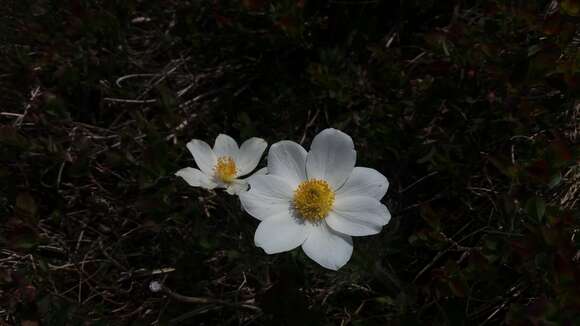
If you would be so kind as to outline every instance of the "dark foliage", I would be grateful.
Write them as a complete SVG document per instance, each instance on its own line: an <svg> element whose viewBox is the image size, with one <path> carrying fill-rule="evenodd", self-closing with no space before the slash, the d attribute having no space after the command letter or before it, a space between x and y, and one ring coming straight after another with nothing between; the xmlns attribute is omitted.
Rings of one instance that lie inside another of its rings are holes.
<svg viewBox="0 0 580 326"><path fill-rule="evenodd" d="M578 140L580 127L579 0L539 1L234 0L194 1L6 0L0 16L0 248L0 325L212 325L249 324L270 325L580 325L580 252L579 221L580 177ZM212 142L218 133L227 133L240 140L257 135L271 142L288 139L309 144L315 133L331 125L352 135L358 151L358 165L374 167L388 177L391 187L384 200L394 217L379 236L356 238L351 262L338 272L325 271L298 251L270 256L252 244L257 221L242 212L236 197L189 187L172 174L193 162L184 146L192 137ZM155 293L148 288L153 281L163 283L165 289Z"/></svg>

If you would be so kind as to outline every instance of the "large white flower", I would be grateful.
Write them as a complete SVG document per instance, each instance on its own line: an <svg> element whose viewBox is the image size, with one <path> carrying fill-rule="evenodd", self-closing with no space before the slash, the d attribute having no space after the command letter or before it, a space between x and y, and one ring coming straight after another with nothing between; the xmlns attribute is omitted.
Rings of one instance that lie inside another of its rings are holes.
<svg viewBox="0 0 580 326"><path fill-rule="evenodd" d="M263 153L267 146L267 142L260 138L251 138L247 140L239 147L236 141L228 135L223 134L219 134L215 141L213 149L205 142L197 139L190 141L187 145L188 150L190 151L199 169L188 167L180 170L174 174L181 177L190 185L196 187L202 187L208 189L221 188L225 188L228 193L233 194L237 194L247 189L247 182L239 178L246 175L255 169L261 158Z"/></svg>
<svg viewBox="0 0 580 326"><path fill-rule="evenodd" d="M386 193L389 184L386 178L376 170L362 167L355 167L356 153L352 139L347 134L335 129L325 129L314 138L309 153L299 144L289 141L281 141L271 146L268 155L268 175L251 176L249 191L240 194L242 205L249 214L261 221L255 233L255 244L270 254L288 251L301 246L307 256L326 268L336 270L346 264L352 255L353 245L351 236L361 236L377 234L390 219L388 208L379 201Z"/></svg>

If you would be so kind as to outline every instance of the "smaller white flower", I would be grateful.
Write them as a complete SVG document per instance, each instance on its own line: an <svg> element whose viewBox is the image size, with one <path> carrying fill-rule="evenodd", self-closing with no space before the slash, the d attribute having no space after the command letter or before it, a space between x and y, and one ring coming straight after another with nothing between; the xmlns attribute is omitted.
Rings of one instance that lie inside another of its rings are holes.
<svg viewBox="0 0 580 326"><path fill-rule="evenodd" d="M263 139L254 137L247 140L239 147L236 141L228 135L223 134L219 134L215 141L213 149L205 142L197 139L190 141L186 146L191 153L199 169L187 167L176 172L175 175L181 177L190 185L196 187L202 187L206 189L223 188L230 194L237 194L246 190L248 186L246 180L240 179L254 170L258 164L267 146L267 142Z"/></svg>

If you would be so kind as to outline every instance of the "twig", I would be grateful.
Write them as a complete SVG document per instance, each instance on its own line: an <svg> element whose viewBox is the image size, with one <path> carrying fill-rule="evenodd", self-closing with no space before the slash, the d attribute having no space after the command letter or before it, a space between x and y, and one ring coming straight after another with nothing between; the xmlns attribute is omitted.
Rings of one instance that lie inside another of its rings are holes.
<svg viewBox="0 0 580 326"><path fill-rule="evenodd" d="M413 187L419 183L430 177L435 175L438 174L438 171L433 171L427 175L422 177L408 186L398 192L403 193L409 189Z"/></svg>
<svg viewBox="0 0 580 326"><path fill-rule="evenodd" d="M512 295L504 300L501 305L494 310L479 326L483 326L484 325L488 322L503 309L513 300L520 296L524 289L521 289L519 284L518 284L511 288L509 292L513 293L512 294Z"/></svg>
<svg viewBox="0 0 580 326"><path fill-rule="evenodd" d="M441 251L422 269L417 274L412 282L415 282L428 270L444 255L453 249L456 248L459 250L469 251L477 248L470 248L462 246L459 243L463 242L472 236L487 229L487 227L483 227L470 233L462 238L457 242L449 238L444 235L442 236L449 242L452 244L447 248ZM458 234L471 223L468 223L459 231L456 233Z"/></svg>
<svg viewBox="0 0 580 326"><path fill-rule="evenodd" d="M377 0L370 0L362 1L364 0L358 1L353 1L335 0L331 0L330 3L335 4L353 5L357 5L374 4L380 2Z"/></svg>
<svg viewBox="0 0 580 326"><path fill-rule="evenodd" d="M261 309L257 306L245 303L233 303L226 301L217 299L202 297L194 297L182 295L173 291L162 284L160 291L161 291L169 296L175 300L182 302L196 304L216 304L234 307L239 307L261 312Z"/></svg>
<svg viewBox="0 0 580 326"><path fill-rule="evenodd" d="M122 88L121 82L125 80L137 77L153 77L157 75L158 74L129 74L131 75L126 75L121 77L117 79L115 83L118 87Z"/></svg>
<svg viewBox="0 0 580 326"><path fill-rule="evenodd" d="M305 125L303 134L299 143L302 144L304 141L305 140L308 129L313 125L320 112L320 111L318 108L312 117L313 118L310 117L311 113L310 109L308 112L307 120L307 124Z"/></svg>
<svg viewBox="0 0 580 326"><path fill-rule="evenodd" d="M130 99L126 99L112 98L106 97L108 98L103 98L103 101L111 102L130 103L142 104L145 103L155 103L158 101L155 99L148 99L142 100Z"/></svg>
<svg viewBox="0 0 580 326"><path fill-rule="evenodd" d="M0 112L0 115L5 116L14 117L19 118L23 116L23 114L14 113L8 112Z"/></svg>
<svg viewBox="0 0 580 326"><path fill-rule="evenodd" d="M99 240L99 246L101 250L102 253L112 262L118 267L123 270L125 271L129 270L126 267L121 264L108 253L104 247L102 240Z"/></svg>
<svg viewBox="0 0 580 326"><path fill-rule="evenodd" d="M28 103L25 105L25 109L23 114L17 118L14 122L14 126L19 127L20 127L29 110L32 106L32 104L40 94L40 87L37 86L34 90L32 90Z"/></svg>

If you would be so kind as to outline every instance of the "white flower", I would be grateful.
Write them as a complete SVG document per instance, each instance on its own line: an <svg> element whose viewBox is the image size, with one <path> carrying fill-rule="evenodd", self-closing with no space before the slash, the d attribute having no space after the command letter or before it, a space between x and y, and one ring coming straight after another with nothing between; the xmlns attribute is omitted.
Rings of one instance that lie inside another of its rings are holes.
<svg viewBox="0 0 580 326"><path fill-rule="evenodd" d="M240 194L242 205L249 214L261 221L256 231L254 240L256 245L264 249L266 253L271 254L289 251L301 245L306 255L324 267L333 270L337 270L349 261L353 248L351 236L361 236L377 234L390 219L388 208L379 201L386 193L389 184L386 178L376 170L362 167L355 167L356 153L352 139L347 134L335 129L325 129L314 138L309 153L299 144L289 141L281 141L271 146L268 155L268 175L257 175L249 179L250 187L249 191Z"/></svg>
<svg viewBox="0 0 580 326"><path fill-rule="evenodd" d="M267 146L267 142L260 138L251 138L245 141L239 149L235 140L229 136L224 134L219 134L215 141L213 149L205 142L200 140L194 139L187 144L187 148L191 153L199 169L188 167L180 170L174 174L181 177L190 185L196 187L202 187L208 189L221 188L225 188L229 194L237 194L247 189L247 182L239 178L246 175L255 169L261 158L263 153Z"/></svg>

